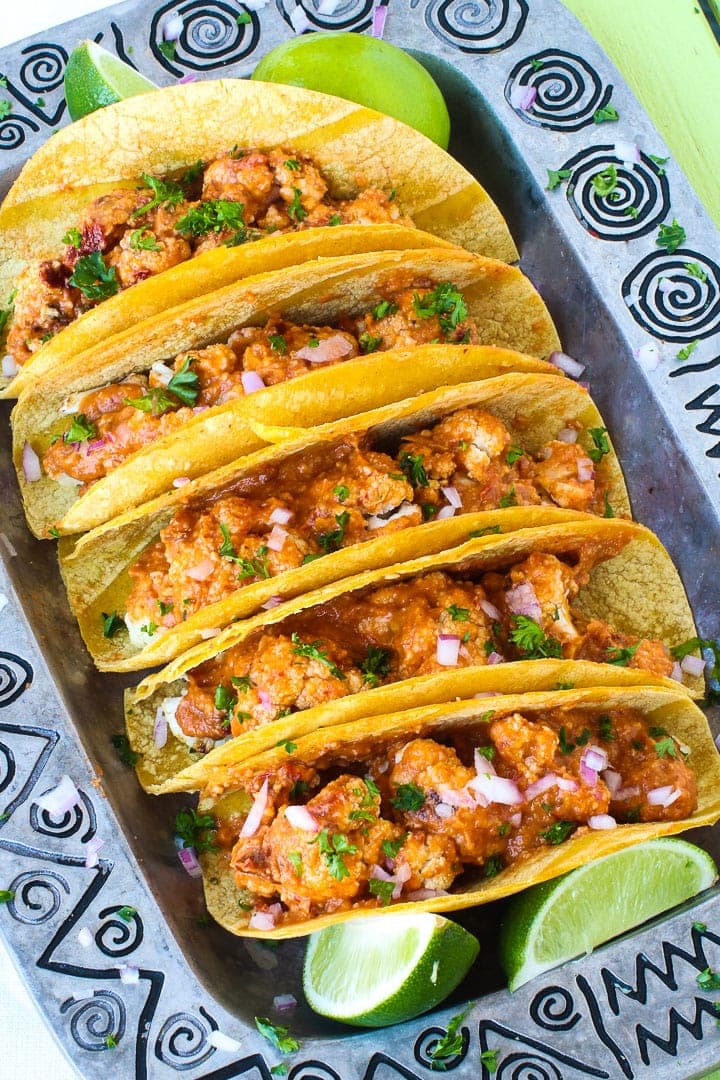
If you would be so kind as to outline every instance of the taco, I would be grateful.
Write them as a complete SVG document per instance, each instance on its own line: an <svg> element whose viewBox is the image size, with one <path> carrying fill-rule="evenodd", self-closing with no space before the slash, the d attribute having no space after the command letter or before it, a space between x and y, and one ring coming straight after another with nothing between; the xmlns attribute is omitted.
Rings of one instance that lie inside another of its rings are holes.
<svg viewBox="0 0 720 1080"><path fill-rule="evenodd" d="M271 259L276 233L357 224L361 227L397 223L417 228L493 258L514 261L518 254L499 211L473 177L435 144L404 124L346 101L294 87L224 79L170 87L109 106L56 133L25 165L0 209L0 298L16 290L10 314L5 382L18 370L22 375L10 393L18 393L37 372L123 329L130 322L156 313L202 291L219 288L247 271L228 246L259 241L254 274L262 269L262 248L270 237ZM192 283L176 272L166 286L150 287L147 280L194 260L211 258ZM78 335L55 335L90 310ZM322 255L322 239L313 237L320 247L297 258ZM372 251L373 239L357 241Z"/></svg>
<svg viewBox="0 0 720 1080"><path fill-rule="evenodd" d="M620 470L598 413L584 389L556 376L517 373L438 390L307 432L300 439L266 449L205 476L84 535L60 561L69 599L91 653L101 668L127 670L163 663L201 641L204 633L286 599L359 572L402 561L464 541L470 531L491 527L504 532L559 520L546 507L602 514L629 515L629 505ZM114 613L112 637L106 635L108 613Z"/></svg>
<svg viewBox="0 0 720 1080"><path fill-rule="evenodd" d="M551 660L588 661L598 666L593 681L599 685L606 671L627 666L647 677L679 675L692 692L700 692L702 682L675 669L667 648L696 637L692 617L680 580L663 546L647 529L630 522L578 516L578 520L526 528L505 535L488 532L451 549L417 557L412 560L336 582L237 623L180 656L127 694L126 723L131 745L140 756L138 774L142 784L154 790L209 751L194 771L196 777L234 754L234 740L259 738L279 741L318 727L402 707L387 704L393 689L417 705L467 696L466 679L481 667L490 681L482 689L493 690L493 672L502 670L511 687L521 687ZM455 529L463 520L451 519Z"/></svg>
<svg viewBox="0 0 720 1080"><path fill-rule="evenodd" d="M706 719L682 691L656 685L631 688L607 687L505 695L440 704L366 718L307 735L238 762L235 769L204 789L200 822L213 827L199 836L199 846L213 849L202 856L207 907L215 919L234 934L281 938L305 934L357 914L457 910L503 897L634 843L715 822L720 816L720 763Z"/></svg>
<svg viewBox="0 0 720 1080"><path fill-rule="evenodd" d="M36 534L84 531L171 488L173 480L201 475L260 447L264 440L252 430L251 422L313 426L446 383L474 379L473 362L488 362L484 354L453 352L469 345L494 345L542 356L556 348L557 338L551 319L535 290L517 269L454 248L365 254L311 262L247 279L150 319L84 354L24 393L13 413L14 456L30 526ZM519 357L518 366L538 370L538 362ZM416 363L418 347L428 354Z"/></svg>

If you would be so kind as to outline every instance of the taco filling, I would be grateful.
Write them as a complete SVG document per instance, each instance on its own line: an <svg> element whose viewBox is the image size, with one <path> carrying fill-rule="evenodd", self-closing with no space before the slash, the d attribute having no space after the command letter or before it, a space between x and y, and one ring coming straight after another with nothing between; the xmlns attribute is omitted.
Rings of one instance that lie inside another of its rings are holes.
<svg viewBox="0 0 720 1080"><path fill-rule="evenodd" d="M518 711L494 719L490 709L484 725L434 738L395 739L375 748L369 738L361 751L339 765L317 768L294 759L274 770L254 773L244 790L253 800L249 813L220 815L215 835L218 846L230 853L230 863L243 905L252 912L248 928L264 930L334 912L434 898L463 883L463 875L490 878L539 849L559 845L579 830L612 830L622 823L672 821L688 818L698 806L695 775L685 760L686 748L636 709L616 708L609 712L558 706L534 713L531 720Z"/></svg>
<svg viewBox="0 0 720 1080"><path fill-rule="evenodd" d="M64 249L60 257L29 265L18 278L6 349L20 367L48 340L89 308L138 282L221 245L232 246L258 239L267 234L343 224L413 224L394 201L393 196L371 186L347 200L332 199L321 171L307 155L285 148L267 151L235 147L224 156L207 163L200 162L174 181L142 174L143 188L110 192L88 204L76 225L62 237Z"/></svg>
<svg viewBox="0 0 720 1080"><path fill-rule="evenodd" d="M576 566L551 554L535 552L506 571L484 572L476 582L440 570L407 580L339 597L328 603L288 616L187 672L185 694L165 699L161 707L173 733L195 749L207 752L215 742L290 714L372 688L445 670L517 660L549 658L583 659L637 668L666 677L674 668L663 641L630 638L599 619L586 620L571 604L598 558L597 545L587 545Z"/></svg>
<svg viewBox="0 0 720 1080"><path fill-rule="evenodd" d="M448 281L431 288L419 281L418 286L384 298L365 314L341 320L337 326L298 326L276 318L262 327L238 328L224 344L215 344L176 356L173 365L155 364L147 377L138 375L69 400L66 407L72 416L44 454L41 466L52 479L88 485L108 474L134 452L188 422L198 412L297 377L323 366L329 366L374 352L438 342L476 345L479 335L460 292Z"/></svg>
<svg viewBox="0 0 720 1080"><path fill-rule="evenodd" d="M178 510L153 544L128 567L133 586L126 602L126 623L144 645L149 625L158 633L176 625L201 608L221 600L248 584L275 576L340 549L436 519L508 506L554 505L572 510L603 512L605 487L595 474L605 429L592 429L580 442L578 426L560 428L560 436L531 456L513 442L509 431L499 418L474 406L455 410L431 428L402 438L394 455L373 449L371 433L351 435L330 447L322 443Z"/></svg>

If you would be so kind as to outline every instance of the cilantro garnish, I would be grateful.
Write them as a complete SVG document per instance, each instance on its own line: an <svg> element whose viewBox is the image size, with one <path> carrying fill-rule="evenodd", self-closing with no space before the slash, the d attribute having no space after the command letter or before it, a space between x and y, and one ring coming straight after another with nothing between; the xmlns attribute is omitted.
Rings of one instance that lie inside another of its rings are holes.
<svg viewBox="0 0 720 1080"><path fill-rule="evenodd" d="M10 114L12 107L12 103L7 99L0 99L0 120L4 119Z"/></svg>
<svg viewBox="0 0 720 1080"><path fill-rule="evenodd" d="M500 525L496 525L470 531L468 534L468 538L480 538L489 535L498 535L502 533L502 529Z"/></svg>
<svg viewBox="0 0 720 1080"><path fill-rule="evenodd" d="M268 547L263 544L257 550L254 557L250 559L234 557L240 568L238 576L238 580L244 580L254 577L262 579L268 579L272 576L267 563L267 557Z"/></svg>
<svg viewBox="0 0 720 1080"><path fill-rule="evenodd" d="M671 159L668 157L661 157L651 154L648 155L652 162L658 166L658 175L661 176L665 175L665 169L662 167Z"/></svg>
<svg viewBox="0 0 720 1080"><path fill-rule="evenodd" d="M604 456L610 452L610 447L607 436L607 428L604 427L588 428L588 434L591 436L594 446L588 450L588 455L594 463L598 463Z"/></svg>
<svg viewBox="0 0 720 1080"><path fill-rule="evenodd" d="M216 688L214 696L214 708L220 712L231 712L237 702L236 696L226 687L220 683Z"/></svg>
<svg viewBox="0 0 720 1080"><path fill-rule="evenodd" d="M616 165L610 165L608 168L594 175L592 179L593 188L596 194L601 197L606 197L616 190L618 179Z"/></svg>
<svg viewBox="0 0 720 1080"><path fill-rule="evenodd" d="M217 827L215 819L211 814L199 814L192 808L185 808L178 812L175 820L174 835L183 842L183 847L192 847L198 852L211 851L215 847L213 834Z"/></svg>
<svg viewBox="0 0 720 1080"><path fill-rule="evenodd" d="M248 674L244 676L231 676L230 680L232 685L238 688L241 692L246 693L255 685Z"/></svg>
<svg viewBox="0 0 720 1080"><path fill-rule="evenodd" d="M241 561L238 556L230 536L229 528L225 523L221 522L219 526L223 540L217 552L222 556L236 562Z"/></svg>
<svg viewBox="0 0 720 1080"><path fill-rule="evenodd" d="M388 840L382 841L381 846L384 855L390 859L396 859L399 852L407 839L409 834L406 832L396 840Z"/></svg>
<svg viewBox="0 0 720 1080"><path fill-rule="evenodd" d="M282 334L269 334L268 338L272 351L276 352L283 356L287 350L287 344L286 340Z"/></svg>
<svg viewBox="0 0 720 1080"><path fill-rule="evenodd" d="M593 115L593 121L597 124L619 120L619 114L612 104L608 104L608 105L597 110Z"/></svg>
<svg viewBox="0 0 720 1080"><path fill-rule="evenodd" d="M375 896L380 900L382 906L386 906L390 904L395 886L395 881L386 881L374 878L370 878L368 884L370 893Z"/></svg>
<svg viewBox="0 0 720 1080"><path fill-rule="evenodd" d="M307 216L307 212L303 207L301 201L302 190L293 186L293 198L287 209L288 215L297 223L302 222Z"/></svg>
<svg viewBox="0 0 720 1080"><path fill-rule="evenodd" d="M182 401L187 406L194 406L197 400L200 391L199 378L190 368L193 358L187 356L181 367L173 375L167 385L167 390Z"/></svg>
<svg viewBox="0 0 720 1080"><path fill-rule="evenodd" d="M452 603L447 609L446 609L452 620L456 622L466 622L469 618L469 609L461 607Z"/></svg>
<svg viewBox="0 0 720 1080"><path fill-rule="evenodd" d="M683 227L678 223L676 219L673 219L672 224L668 225L664 224L659 227L658 235L655 242L657 246L663 247L668 254L673 254L681 244L685 242L686 238L686 233Z"/></svg>
<svg viewBox="0 0 720 1080"><path fill-rule="evenodd" d="M544 839L551 845L558 845L565 841L578 827L577 823L565 820L556 822L546 830L540 833L540 837Z"/></svg>
<svg viewBox="0 0 720 1080"><path fill-rule="evenodd" d="M12 901L15 896L15 892L11 890L0 890L0 903L8 903Z"/></svg>
<svg viewBox="0 0 720 1080"><path fill-rule="evenodd" d="M328 222L328 226L336 226L342 224L342 216L338 213L334 213L330 218Z"/></svg>
<svg viewBox="0 0 720 1080"><path fill-rule="evenodd" d="M294 869L297 877L302 877L302 857L299 851L292 851L288 853L287 857Z"/></svg>
<svg viewBox="0 0 720 1080"><path fill-rule="evenodd" d="M692 263L688 263L684 264L684 268L691 276L696 278L702 282L706 282L708 277L707 272L696 262Z"/></svg>
<svg viewBox="0 0 720 1080"><path fill-rule="evenodd" d="M500 857L497 853L489 857L485 862L483 868L485 878L492 878L498 875L503 868L503 865Z"/></svg>
<svg viewBox="0 0 720 1080"><path fill-rule="evenodd" d="M164 40L158 43L158 48L162 55L171 61L174 60L177 44L176 40Z"/></svg>
<svg viewBox="0 0 720 1080"><path fill-rule="evenodd" d="M351 874L343 858L344 854L354 855L358 850L356 845L350 843L346 835L342 833L335 833L330 837L328 829L324 827L312 843L317 842L321 854L325 857L330 875L340 882Z"/></svg>
<svg viewBox="0 0 720 1080"><path fill-rule="evenodd" d="M104 637L110 639L122 629L125 629L125 621L118 615L117 610L110 613L101 612L102 629Z"/></svg>
<svg viewBox="0 0 720 1080"><path fill-rule="evenodd" d="M638 218L640 212L638 208L630 204L624 211L625 215L630 217L634 219Z"/></svg>
<svg viewBox="0 0 720 1080"><path fill-rule="evenodd" d="M303 780L296 780L292 785L288 796L292 799L299 798L308 792L309 786L308 782Z"/></svg>
<svg viewBox="0 0 720 1080"><path fill-rule="evenodd" d="M598 727L599 737L604 741L614 741L615 737L613 731L611 717L607 714L601 714L598 719Z"/></svg>
<svg viewBox="0 0 720 1080"><path fill-rule="evenodd" d="M129 245L132 250L141 250L160 251L162 247L158 243L154 234L141 228L132 231L129 238Z"/></svg>
<svg viewBox="0 0 720 1080"><path fill-rule="evenodd" d="M333 493L340 503L345 502L349 496L350 492L349 488L345 485L340 484L333 487Z"/></svg>
<svg viewBox="0 0 720 1080"><path fill-rule="evenodd" d="M518 505L517 504L517 497L514 484L512 484L508 492L500 498L498 504L500 508L506 508Z"/></svg>
<svg viewBox="0 0 720 1080"><path fill-rule="evenodd" d="M524 450L518 446L511 446L506 454L506 463L511 466L524 456Z"/></svg>
<svg viewBox="0 0 720 1080"><path fill-rule="evenodd" d="M243 213L244 204L224 199L214 199L201 202L197 206L190 209L177 223L176 227L177 231L186 236L201 237L211 232L218 233L228 230L243 237L246 229Z"/></svg>
<svg viewBox="0 0 720 1080"><path fill-rule="evenodd" d="M132 750L127 735L118 733L110 736L110 741L116 751L118 756L123 764L131 768L135 766L139 759L139 755Z"/></svg>
<svg viewBox="0 0 720 1080"><path fill-rule="evenodd" d="M421 504L421 508L423 521L429 521L437 515L439 509L436 505L426 502Z"/></svg>
<svg viewBox="0 0 720 1080"><path fill-rule="evenodd" d="M541 626L534 620L527 616L521 615L513 615L514 626L509 633L510 641L519 649L525 659L552 658L562 658L562 644L554 638L546 635Z"/></svg>
<svg viewBox="0 0 720 1080"><path fill-rule="evenodd" d="M149 621L140 627L141 632L145 633L149 636L153 636L157 630L157 625L153 621Z"/></svg>
<svg viewBox="0 0 720 1080"><path fill-rule="evenodd" d="M606 662L615 666L628 666L640 646L641 642L639 640L635 645L624 648L608 648Z"/></svg>
<svg viewBox="0 0 720 1080"><path fill-rule="evenodd" d="M125 906L120 907L116 913L123 921L128 922L132 921L137 912L135 908L126 904Z"/></svg>
<svg viewBox="0 0 720 1080"><path fill-rule="evenodd" d="M301 167L300 162L296 159L289 159L284 162L285 167L291 171L299 171Z"/></svg>
<svg viewBox="0 0 720 1080"><path fill-rule="evenodd" d="M477 750L480 755L488 760L492 761L494 759L496 752L494 747L490 745L487 746L477 747ZM480 719L485 719L485 717Z"/></svg>
<svg viewBox="0 0 720 1080"><path fill-rule="evenodd" d="M96 250L90 254L80 257L75 264L73 273L68 280L69 284L76 287L90 300L103 300L117 293L119 286L114 267L107 267L100 252Z"/></svg>
<svg viewBox="0 0 720 1080"><path fill-rule="evenodd" d="M108 1049L112 1049L117 1047L117 1040L115 1036L109 1033L104 1039L105 1047Z"/></svg>
<svg viewBox="0 0 720 1080"><path fill-rule="evenodd" d="M531 58L530 63L533 71L535 72L539 70L543 67L544 63L543 59L537 58Z"/></svg>
<svg viewBox="0 0 720 1080"><path fill-rule="evenodd" d="M338 528L327 532L317 534L316 539L318 544L326 555L339 549L344 538L346 529L350 519L350 515L348 511L344 511L334 517Z"/></svg>
<svg viewBox="0 0 720 1080"><path fill-rule="evenodd" d="M367 651L367 655L360 665L360 669L363 674L363 681L371 687L377 687L382 679L388 675L390 667L390 655L389 651L379 647L369 646Z"/></svg>
<svg viewBox="0 0 720 1080"><path fill-rule="evenodd" d="M286 740L281 740L276 743L276 747L283 747L288 754L293 753L297 748L297 743L296 743L289 739L284 739Z"/></svg>
<svg viewBox="0 0 720 1080"><path fill-rule="evenodd" d="M270 1076L283 1076L287 1075L288 1069L285 1063L280 1062L270 1068ZM241 16L238 17L237 21L240 21ZM246 21L250 21L249 15Z"/></svg>
<svg viewBox="0 0 720 1080"><path fill-rule="evenodd" d="M673 739L670 737L666 737L654 743L656 753L659 758L664 758L668 757L677 759L677 749Z"/></svg>
<svg viewBox="0 0 720 1080"><path fill-rule="evenodd" d="M194 184L200 177L204 168L204 164L202 160L197 160L194 164L189 167L184 174L181 181L182 185L186 186Z"/></svg>
<svg viewBox="0 0 720 1080"><path fill-rule="evenodd" d="M388 300L383 300L374 307L371 311L372 317L377 321L395 313L398 309L398 304Z"/></svg>
<svg viewBox="0 0 720 1080"><path fill-rule="evenodd" d="M299 1042L288 1034L288 1028L273 1024L269 1019L255 1016L255 1022L256 1026L261 1035L283 1054L290 1054L299 1050L300 1046Z"/></svg>
<svg viewBox="0 0 720 1080"><path fill-rule="evenodd" d="M561 754L570 754L575 748L576 744L569 741L567 737L567 732L565 727L561 726L559 730L559 749Z"/></svg>
<svg viewBox="0 0 720 1080"><path fill-rule="evenodd" d="M87 419L84 414L77 414L73 416L70 426L63 436L63 442L68 443L81 442L86 441L97 436L97 428L95 424Z"/></svg>
<svg viewBox="0 0 720 1080"><path fill-rule="evenodd" d="M608 492L606 490L604 493L604 510L603 517L607 519L616 517L615 512L609 500Z"/></svg>
<svg viewBox="0 0 720 1080"><path fill-rule="evenodd" d="M61 534L58 528L54 526L50 526L47 531L49 536L55 538L59 538Z"/></svg>
<svg viewBox="0 0 720 1080"><path fill-rule="evenodd" d="M141 176L145 184L153 193L153 197L147 202L135 210L130 216L130 221L160 207L171 208L182 202L185 196L182 187L177 183L170 181L164 181L143 172ZM173 54L175 42L163 42L160 47L162 52L162 45L173 45Z"/></svg>
<svg viewBox="0 0 720 1080"><path fill-rule="evenodd" d="M469 1006L468 1008L451 1019L446 1030L446 1034L437 1040L428 1054L431 1069L445 1070L445 1061L455 1057L462 1052L464 1043L464 1036L459 1027L470 1010Z"/></svg>
<svg viewBox="0 0 720 1080"><path fill-rule="evenodd" d="M73 247L77 249L82 245L82 235L79 229L75 228L69 228L62 238L62 243L67 246Z"/></svg>
<svg viewBox="0 0 720 1080"><path fill-rule="evenodd" d="M571 169L554 170L547 168L548 177L548 181L546 189L550 191L554 190L561 185L562 182L571 176Z"/></svg>
<svg viewBox="0 0 720 1080"><path fill-rule="evenodd" d="M344 680L346 676L333 662L322 648L323 642L319 640L309 643L301 642L297 633L293 632L291 636L291 640L293 644L293 653L302 657L316 660L326 665L329 669L331 674L336 678Z"/></svg>
<svg viewBox="0 0 720 1080"><path fill-rule="evenodd" d="M358 341L362 352L366 355L376 351L382 342L382 336L378 337L371 335L369 332L365 331L359 335Z"/></svg>
<svg viewBox="0 0 720 1080"><path fill-rule="evenodd" d="M434 289L421 296L418 292L413 295L413 307L416 314L421 318L428 318L437 316L441 327L446 336L457 329L458 325L466 319L468 314L467 307L462 295L451 282L441 282Z"/></svg>
<svg viewBox="0 0 720 1080"><path fill-rule="evenodd" d="M707 966L705 969L696 976L696 980L700 988L704 990L720 989L720 973L715 972Z"/></svg>
<svg viewBox="0 0 720 1080"><path fill-rule="evenodd" d="M695 351L699 343L699 339L695 339L677 351L676 358L683 362L689 359L690 355Z"/></svg>
<svg viewBox="0 0 720 1080"><path fill-rule="evenodd" d="M413 487L428 487L428 478L427 473L424 467L423 458L420 454L415 455L405 451L400 454L399 463L401 469Z"/></svg>
<svg viewBox="0 0 720 1080"><path fill-rule="evenodd" d="M420 809L424 805L426 796L422 789L413 783L407 783L398 785L395 797L390 800L393 806L400 811L412 811Z"/></svg>
<svg viewBox="0 0 720 1080"><path fill-rule="evenodd" d="M490 1074L491 1074L497 1071L498 1064L497 1057L499 1053L499 1050L491 1050L489 1049L482 1052L480 1056L481 1063Z"/></svg>

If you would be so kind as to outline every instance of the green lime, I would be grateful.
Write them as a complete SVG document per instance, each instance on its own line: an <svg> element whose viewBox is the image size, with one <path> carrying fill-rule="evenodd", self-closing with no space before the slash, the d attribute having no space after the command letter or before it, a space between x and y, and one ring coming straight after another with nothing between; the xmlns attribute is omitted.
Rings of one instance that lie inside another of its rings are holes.
<svg viewBox="0 0 720 1080"><path fill-rule="evenodd" d="M404 122L426 135L444 149L448 146L450 131L449 114L440 89L422 65L406 52L379 39L349 32L319 32L311 35L295 37L278 45L260 61L251 77L258 80L289 84L334 95L374 109Z"/></svg>
<svg viewBox="0 0 720 1080"><path fill-rule="evenodd" d="M333 925L310 936L304 963L304 990L309 1005L319 1014L357 1026L379 1027L403 1022L436 1006L459 984L478 955L479 944L476 938L462 927L440 916L428 912L412 915L387 915L380 924L377 917L352 919Z"/></svg>
<svg viewBox="0 0 720 1080"><path fill-rule="evenodd" d="M64 79L64 92L71 120L76 120L104 106L134 95L157 89L156 85L115 56L92 41L84 41L73 50L67 62Z"/></svg>
<svg viewBox="0 0 720 1080"><path fill-rule="evenodd" d="M677 838L660 838L618 851L574 870L558 878L532 887L515 898L508 909L500 934L500 957L512 991L540 974L580 955L692 897L713 884L718 875L717 867L706 852L694 845Z"/></svg>

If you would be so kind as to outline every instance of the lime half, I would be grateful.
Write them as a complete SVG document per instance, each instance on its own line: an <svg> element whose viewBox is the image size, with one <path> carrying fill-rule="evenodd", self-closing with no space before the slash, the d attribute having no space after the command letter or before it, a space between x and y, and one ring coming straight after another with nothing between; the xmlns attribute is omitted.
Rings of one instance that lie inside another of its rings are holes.
<svg viewBox="0 0 720 1080"><path fill-rule="evenodd" d="M315 933L309 939L304 966L304 990L309 1005L318 1013L346 1023L361 1026L380 1027L402 1022L433 1008L459 984L478 955L479 944L476 938L462 927L442 917L427 912L414 915L389 915L385 917L350 919Z"/></svg>
<svg viewBox="0 0 720 1080"><path fill-rule="evenodd" d="M64 79L65 96L71 120L76 120L104 106L132 96L156 89L156 85L115 56L92 41L84 41L72 51L67 63Z"/></svg>
<svg viewBox="0 0 720 1080"><path fill-rule="evenodd" d="M685 901L713 884L718 875L716 864L705 851L683 840L672 838L661 838L619 851L574 870L563 876L531 888L517 897L509 907L501 932L500 956L512 991L537 975L590 951L595 947Z"/></svg>

